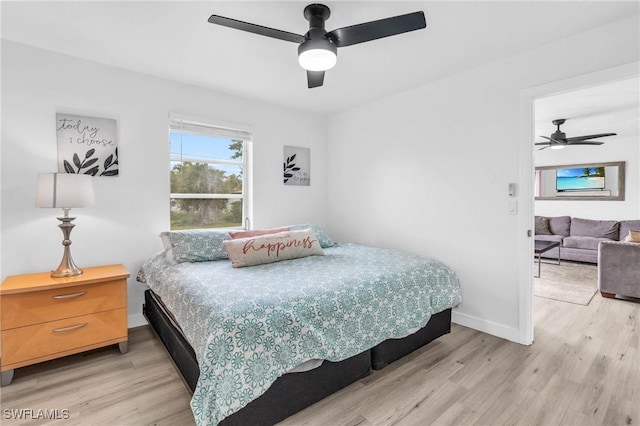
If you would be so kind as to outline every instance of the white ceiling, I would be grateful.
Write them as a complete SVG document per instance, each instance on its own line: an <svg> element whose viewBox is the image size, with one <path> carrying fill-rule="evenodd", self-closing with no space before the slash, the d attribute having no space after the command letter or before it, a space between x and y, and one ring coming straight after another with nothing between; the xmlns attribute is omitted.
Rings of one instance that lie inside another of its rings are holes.
<svg viewBox="0 0 640 426"><path fill-rule="evenodd" d="M549 136L557 129L551 121L563 118L567 120L560 128L568 137L613 132L619 137L638 137L640 128L640 83L638 78L633 78L585 88L542 98L535 101L535 142L546 142L539 135ZM607 142L615 139L615 137L607 137L593 140Z"/></svg>
<svg viewBox="0 0 640 426"><path fill-rule="evenodd" d="M330 113L339 111L395 93L580 32L639 13L639 3L635 1L612 2L608 1L526 2L451 1L445 2L417 1L325 1L333 13L326 24L327 30L420 10L426 13L427 29L339 49L337 66L327 72L323 88L307 89L305 72L298 65L296 44L209 24L207 20L212 13L300 34L307 32L308 24L301 12L310 1L253 1L167 1L153 2L81 1L59 2L5 1L1 2L2 22L2 38L58 52L220 91L308 111Z"/></svg>

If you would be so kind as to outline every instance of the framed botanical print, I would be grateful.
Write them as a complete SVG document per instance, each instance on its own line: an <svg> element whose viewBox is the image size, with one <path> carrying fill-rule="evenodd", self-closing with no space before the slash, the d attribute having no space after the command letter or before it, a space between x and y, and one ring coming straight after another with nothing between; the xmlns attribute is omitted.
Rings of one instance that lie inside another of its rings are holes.
<svg viewBox="0 0 640 426"><path fill-rule="evenodd" d="M310 186L310 149L308 148L288 146L283 146L283 177L285 185L291 185Z"/></svg>
<svg viewBox="0 0 640 426"><path fill-rule="evenodd" d="M92 117L61 113L56 113L56 130L58 149L58 171L67 173L86 174L94 176L115 176L119 175L118 158L118 147L116 133L116 120L105 118Z"/></svg>

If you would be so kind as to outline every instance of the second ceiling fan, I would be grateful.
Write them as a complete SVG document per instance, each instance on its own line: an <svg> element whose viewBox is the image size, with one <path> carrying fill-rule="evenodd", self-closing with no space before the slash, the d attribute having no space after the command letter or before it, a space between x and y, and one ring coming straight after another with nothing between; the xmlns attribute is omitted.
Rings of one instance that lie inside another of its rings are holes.
<svg viewBox="0 0 640 426"><path fill-rule="evenodd" d="M556 149L561 149L566 146L577 145L601 145L605 142L589 140L602 137L615 136L617 133L605 133L581 136L571 137L567 138L565 133L560 130L560 126L565 123L566 119L557 119L552 121L553 125L557 126L557 130L548 137L544 136L539 136L549 141L545 142L534 143L538 146L543 146L538 150L542 150L547 148Z"/></svg>
<svg viewBox="0 0 640 426"><path fill-rule="evenodd" d="M299 44L298 55L300 65L307 70L308 87L312 88L322 86L325 72L336 64L337 58L337 48L361 43L420 29L427 27L423 11L392 17L336 29L330 32L325 31L325 22L330 16L330 9L324 4L311 4L305 7L303 15L309 22L309 30L305 35L301 35L216 15L212 15L207 22Z"/></svg>

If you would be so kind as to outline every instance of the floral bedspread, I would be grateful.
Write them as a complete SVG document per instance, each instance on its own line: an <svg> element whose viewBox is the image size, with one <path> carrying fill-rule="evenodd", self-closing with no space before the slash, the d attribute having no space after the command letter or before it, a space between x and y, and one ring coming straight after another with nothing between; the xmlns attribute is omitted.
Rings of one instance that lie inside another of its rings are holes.
<svg viewBox="0 0 640 426"><path fill-rule="evenodd" d="M343 360L362 352L389 338L402 337L427 323L431 315L458 305L461 300L459 281L455 273L441 262L397 251L352 244L342 243L324 250L326 256L315 256L244 268L233 268L229 260L192 263L169 264L161 253L144 264L142 270L149 287L160 296L177 320L195 351L200 369L200 376L191 403L197 425L216 424L264 393L280 375L310 359Z"/></svg>

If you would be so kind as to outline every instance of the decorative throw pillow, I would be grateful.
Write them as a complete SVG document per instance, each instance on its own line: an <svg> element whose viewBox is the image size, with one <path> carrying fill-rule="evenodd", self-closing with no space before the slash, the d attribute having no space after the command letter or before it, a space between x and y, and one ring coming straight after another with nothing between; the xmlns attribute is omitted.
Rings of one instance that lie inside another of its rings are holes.
<svg viewBox="0 0 640 426"><path fill-rule="evenodd" d="M270 263L315 255L324 255L317 238L312 229L303 229L305 230L290 231L247 238L235 239L223 241L223 244L227 251L228 255L232 262L232 266L236 268Z"/></svg>
<svg viewBox="0 0 640 426"><path fill-rule="evenodd" d="M288 227L279 227L281 228L259 229L250 230L234 231L230 231L229 234L231 239L246 238L259 236L278 233L289 231L291 229Z"/></svg>
<svg viewBox="0 0 640 426"><path fill-rule="evenodd" d="M312 229L318 240L320 244L320 247L325 248L331 247L337 244L326 234L324 230L317 225L313 224L298 224L289 226L290 230L294 231L297 230L308 229L308 228Z"/></svg>
<svg viewBox="0 0 640 426"><path fill-rule="evenodd" d="M549 229L552 235L570 236L571 220L571 216L559 216L557 217L549 217Z"/></svg>
<svg viewBox="0 0 640 426"><path fill-rule="evenodd" d="M179 263L186 262L197 262L227 259L228 257L222 241L230 239L228 231L204 229L197 230L172 231L162 232L160 236L163 242L168 260Z"/></svg>
<svg viewBox="0 0 640 426"><path fill-rule="evenodd" d="M552 235L552 234L549 228L549 219L548 217L540 216L535 216L535 234L538 235Z"/></svg>
<svg viewBox="0 0 640 426"><path fill-rule="evenodd" d="M625 239L625 241L631 242L640 243L640 230L629 230L629 234L628 235Z"/></svg>

